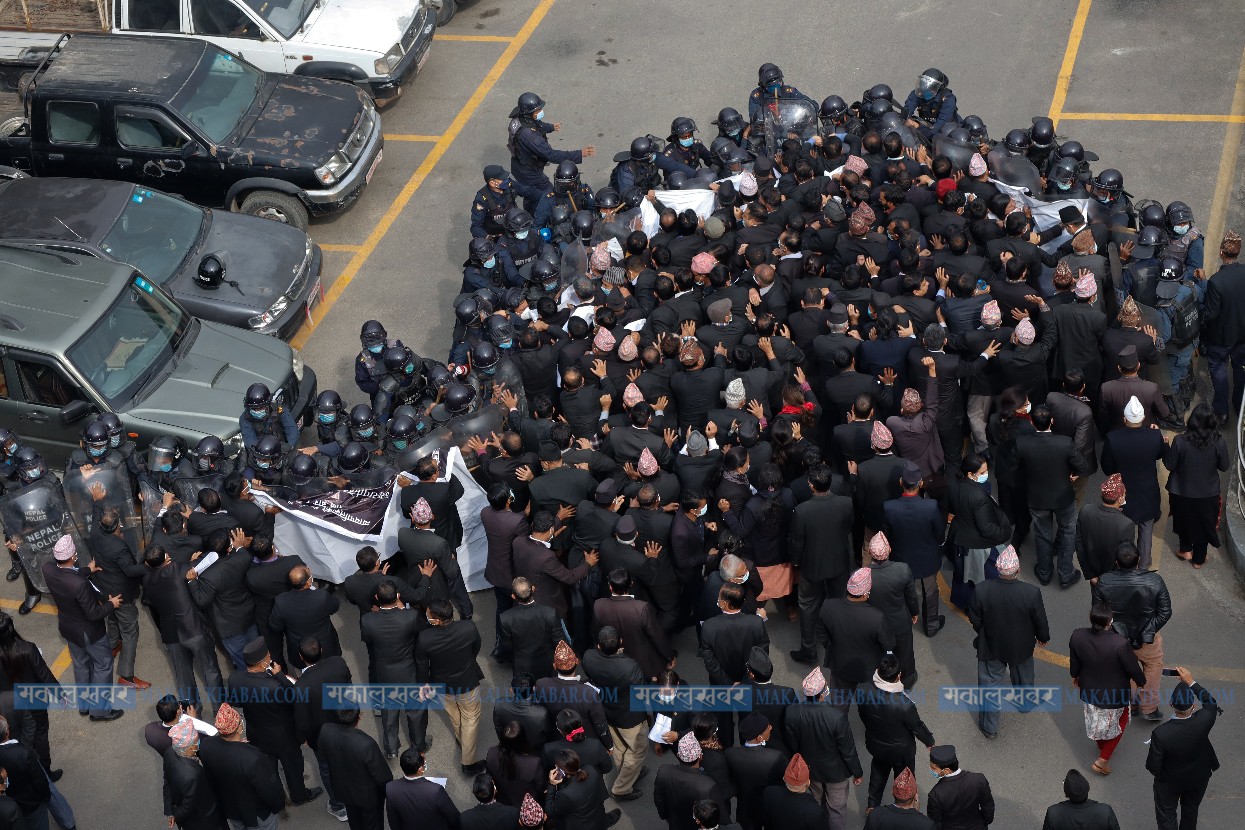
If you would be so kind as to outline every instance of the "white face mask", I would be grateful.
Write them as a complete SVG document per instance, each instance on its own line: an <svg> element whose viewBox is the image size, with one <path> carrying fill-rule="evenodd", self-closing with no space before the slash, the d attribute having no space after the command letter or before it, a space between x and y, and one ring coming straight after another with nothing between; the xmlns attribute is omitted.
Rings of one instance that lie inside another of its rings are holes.
<svg viewBox="0 0 1245 830"><path fill-rule="evenodd" d="M1024 406L1019 409L1019 412L1026 414L1030 413L1032 407L1030 402L1027 401Z"/></svg>
<svg viewBox="0 0 1245 830"><path fill-rule="evenodd" d="M707 512L708 506L707 504L700 507L697 514L699 517L703 517Z"/></svg>

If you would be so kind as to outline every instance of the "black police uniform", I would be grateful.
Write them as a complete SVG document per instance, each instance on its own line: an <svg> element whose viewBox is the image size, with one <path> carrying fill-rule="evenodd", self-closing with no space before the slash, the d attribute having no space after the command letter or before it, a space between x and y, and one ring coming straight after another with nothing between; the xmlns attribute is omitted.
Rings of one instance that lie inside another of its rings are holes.
<svg viewBox="0 0 1245 830"><path fill-rule="evenodd" d="M508 188L499 194L494 191L486 184L474 196L471 213L471 234L473 238L497 237L504 233L504 218L507 212L517 206L514 191Z"/></svg>
<svg viewBox="0 0 1245 830"><path fill-rule="evenodd" d="M696 139L690 147L683 147L676 139L667 143L662 155L688 167L694 170L700 169L702 165L706 167L712 167L714 159L706 146Z"/></svg>
<svg viewBox="0 0 1245 830"><path fill-rule="evenodd" d="M748 99L749 122L756 123L762 120L761 110L775 100L792 99L799 99L812 100L793 86L782 84L775 93L770 93L765 87L758 87L753 90Z"/></svg>
<svg viewBox="0 0 1245 830"><path fill-rule="evenodd" d="M384 345L379 353L373 354L366 349L362 350L356 358L355 363L355 382L360 391L371 397L378 389L378 379L386 373L381 357L386 348L403 347L401 339L385 340Z"/></svg>
<svg viewBox="0 0 1245 830"><path fill-rule="evenodd" d="M940 132L944 125L958 123L957 104L956 96L949 87L944 86L930 100L924 100L915 89L907 97L902 112L905 118L914 118L922 123L921 130L927 137Z"/></svg>
<svg viewBox="0 0 1245 830"><path fill-rule="evenodd" d="M554 207L559 206L565 207L572 215L581 210L596 210L595 197L591 187L581 181L576 187L565 190L560 189L556 185L547 191L541 199L533 216L534 227L543 228L550 225L552 211Z"/></svg>
<svg viewBox="0 0 1245 830"><path fill-rule="evenodd" d="M497 255L507 284L520 286L526 281L518 269L535 261L545 247L545 243L538 233L530 229L526 239L520 239L508 233L499 240Z"/></svg>
<svg viewBox="0 0 1245 830"><path fill-rule="evenodd" d="M510 120L508 146L511 153L511 176L518 184L536 193L532 198L523 192L525 209L532 213L541 195L552 189L552 184L543 171L546 165L566 160L581 164L583 159L581 150L565 151L552 148L545 137L553 131L553 125L527 116L516 116Z"/></svg>

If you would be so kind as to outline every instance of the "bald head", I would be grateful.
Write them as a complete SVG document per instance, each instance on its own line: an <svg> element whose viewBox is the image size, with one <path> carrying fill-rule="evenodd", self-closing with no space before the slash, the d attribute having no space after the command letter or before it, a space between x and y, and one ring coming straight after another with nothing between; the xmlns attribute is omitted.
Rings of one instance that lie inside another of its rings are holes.
<svg viewBox="0 0 1245 830"><path fill-rule="evenodd" d="M288 579L292 587L296 590L302 589L311 584L311 574L309 570L306 566L299 565L291 569L288 576Z"/></svg>

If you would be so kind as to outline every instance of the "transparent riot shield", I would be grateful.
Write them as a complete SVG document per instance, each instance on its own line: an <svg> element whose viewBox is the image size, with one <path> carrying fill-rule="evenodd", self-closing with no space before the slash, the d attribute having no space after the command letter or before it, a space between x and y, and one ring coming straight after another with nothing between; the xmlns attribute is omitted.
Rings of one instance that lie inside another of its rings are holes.
<svg viewBox="0 0 1245 830"><path fill-rule="evenodd" d="M163 492L146 481L141 481L139 487L141 499L140 508L142 523L142 533L143 551L150 544L154 534L159 527L160 517L162 508ZM136 553L141 557L141 552L136 549Z"/></svg>
<svg viewBox="0 0 1245 830"><path fill-rule="evenodd" d="M783 141L789 138L795 138L803 142L815 135L818 128L818 107L811 99L803 98L778 100L768 103L761 113L765 129L765 147L768 157L774 158Z"/></svg>
<svg viewBox="0 0 1245 830"><path fill-rule="evenodd" d="M941 155L947 157L951 162L955 170L966 172L973 155L978 151L978 147L970 142L962 142L956 141L944 134L938 134L932 137L932 144L935 156Z"/></svg>
<svg viewBox="0 0 1245 830"><path fill-rule="evenodd" d="M172 480L171 485L175 497L181 502L193 508L198 506L198 494L201 490L210 489L220 490L224 480L224 474L214 473L209 475L181 477Z"/></svg>
<svg viewBox="0 0 1245 830"><path fill-rule="evenodd" d="M19 489L11 491L0 498L0 515L6 536L17 542L19 559L35 587L41 591L46 591L47 587L41 571L43 563L53 560L53 548L62 535L71 535L84 562L87 557L86 550L59 483L52 479L45 478Z"/></svg>
<svg viewBox="0 0 1245 830"><path fill-rule="evenodd" d="M97 505L101 510L115 509L122 520L122 536L136 556L142 556L142 522L135 501L128 472L123 460L113 459L100 464L67 467L62 480L64 496L81 537L86 540L90 535ZM97 491L101 497L97 504L95 496Z"/></svg>
<svg viewBox="0 0 1245 830"><path fill-rule="evenodd" d="M1010 186L1027 189L1030 195L1038 195L1043 191L1037 168L1023 155L1010 155L1001 145L992 149L987 158L988 166L992 177Z"/></svg>

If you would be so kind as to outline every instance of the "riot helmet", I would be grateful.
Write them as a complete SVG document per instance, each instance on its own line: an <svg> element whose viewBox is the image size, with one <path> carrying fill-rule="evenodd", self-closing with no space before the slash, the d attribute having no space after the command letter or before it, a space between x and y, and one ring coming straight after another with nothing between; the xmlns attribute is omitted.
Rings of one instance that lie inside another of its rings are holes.
<svg viewBox="0 0 1245 830"><path fill-rule="evenodd" d="M559 284L560 272L558 266L538 258L532 265L530 272L531 280L547 293L551 293L556 290Z"/></svg>
<svg viewBox="0 0 1245 830"><path fill-rule="evenodd" d="M1121 172L1113 168L1107 168L1098 173L1092 180L1092 184L1096 189L1112 195L1119 194L1123 189L1123 178Z"/></svg>
<svg viewBox="0 0 1245 830"><path fill-rule="evenodd" d="M11 457L20 447L20 442L17 433L6 428L0 427L0 455L6 458Z"/></svg>
<svg viewBox="0 0 1245 830"><path fill-rule="evenodd" d="M368 451L362 444L352 441L345 445L337 457L337 467L344 472L356 472L365 468L368 464L370 455Z"/></svg>
<svg viewBox="0 0 1245 830"><path fill-rule="evenodd" d="M367 404L358 404L352 408L349 414L349 429L353 438L371 439L375 433L375 417L372 407Z"/></svg>
<svg viewBox="0 0 1245 830"><path fill-rule="evenodd" d="M43 477L47 470L46 464L40 453L32 447L26 446L17 450L12 459L13 464L17 467L19 478L24 484L28 484Z"/></svg>
<svg viewBox="0 0 1245 830"><path fill-rule="evenodd" d="M393 346L388 348L384 351L382 359L386 369L392 373L403 373L408 361L409 350L404 347Z"/></svg>
<svg viewBox="0 0 1245 830"><path fill-rule="evenodd" d="M1169 238L1164 228L1152 225L1145 225L1141 229L1137 237L1133 252L1134 257L1140 259L1147 259L1154 256L1155 252L1166 246L1169 242Z"/></svg>
<svg viewBox="0 0 1245 830"><path fill-rule="evenodd" d="M1191 225L1193 221L1193 213L1186 203L1179 201L1173 201L1168 206L1166 210L1166 219L1170 226L1175 230L1178 226L1187 225Z"/></svg>
<svg viewBox="0 0 1245 830"><path fill-rule="evenodd" d="M738 147L731 140L725 137L718 137L710 144L710 152L720 163L724 165L729 163L734 151Z"/></svg>
<svg viewBox="0 0 1245 830"><path fill-rule="evenodd" d="M645 193L639 186L631 186L624 190L621 197L622 201L621 208L625 211L629 211L639 207L645 198Z"/></svg>
<svg viewBox="0 0 1245 830"><path fill-rule="evenodd" d="M444 405L447 411L454 415L462 414L470 410L475 398L475 390L470 386L458 383L451 383L446 390L444 400Z"/></svg>
<svg viewBox="0 0 1245 830"><path fill-rule="evenodd" d="M1028 131L1021 129L1013 129L1006 134L1004 141L1005 148L1010 152L1018 154L1025 153L1031 145L1031 139Z"/></svg>
<svg viewBox="0 0 1245 830"><path fill-rule="evenodd" d="M1178 280L1181 276L1184 269L1181 260L1171 257L1164 257L1161 261L1160 265L1159 276L1161 280L1170 281Z"/></svg>
<svg viewBox="0 0 1245 830"><path fill-rule="evenodd" d="M251 462L256 469L267 470L279 465L282 454L282 446L281 441L276 435L265 435L253 446Z"/></svg>
<svg viewBox="0 0 1245 830"><path fill-rule="evenodd" d="M1032 145L1035 149L1047 149L1054 143L1055 131L1053 122L1049 117L1033 117L1032 126L1029 132Z"/></svg>
<svg viewBox="0 0 1245 830"><path fill-rule="evenodd" d="M978 142L988 141L988 135L987 128L983 120L978 115L968 115L962 121L962 126L968 130L973 141Z"/></svg>
<svg viewBox="0 0 1245 830"><path fill-rule="evenodd" d="M475 290L474 295L480 305L481 312L486 315L492 314L495 309L501 304L501 298L498 292L491 287L488 286Z"/></svg>
<svg viewBox="0 0 1245 830"><path fill-rule="evenodd" d="M872 124L878 123L884 115L893 111L891 103L885 99L881 98L877 98L866 102L864 110L866 121Z"/></svg>
<svg viewBox="0 0 1245 830"><path fill-rule="evenodd" d="M109 431L110 445L114 449L120 447L125 438L124 427L119 417L115 414L111 412L105 412L98 415L97 420L106 425Z"/></svg>
<svg viewBox="0 0 1245 830"><path fill-rule="evenodd" d="M508 318L503 315L493 315L486 321L486 329L491 342L499 349L509 348L513 343L515 334L513 326Z"/></svg>
<svg viewBox="0 0 1245 830"><path fill-rule="evenodd" d="M152 441L149 447L147 464L149 469L158 472L170 472L181 457L182 449L176 438L167 435L158 437Z"/></svg>
<svg viewBox="0 0 1245 830"><path fill-rule="evenodd" d="M312 456L301 452L293 454L287 465L287 470L292 481L296 484L305 484L319 472L317 463Z"/></svg>
<svg viewBox="0 0 1245 830"><path fill-rule="evenodd" d="M197 443L194 453L197 469L201 471L209 471L214 470L218 462L224 457L225 451L224 443L217 437L209 435L204 437Z"/></svg>
<svg viewBox="0 0 1245 830"><path fill-rule="evenodd" d="M319 393L315 402L316 422L325 425L335 424L344 408L343 403L338 393L333 390L325 390Z"/></svg>
<svg viewBox="0 0 1245 830"><path fill-rule="evenodd" d="M783 82L783 74L781 70L777 65L770 63L766 63L761 65L758 71L758 86L765 88L773 87L779 85Z"/></svg>
<svg viewBox="0 0 1245 830"><path fill-rule="evenodd" d="M630 149L630 159L634 161L651 161L657 152L657 148L655 142L647 136L641 136L636 138L631 142Z"/></svg>
<svg viewBox="0 0 1245 830"><path fill-rule="evenodd" d="M524 92L518 97L516 106L509 117L514 117L525 116L530 117L534 116L544 108L545 102L540 96L533 92Z"/></svg>
<svg viewBox="0 0 1245 830"><path fill-rule="evenodd" d="M507 211L504 218L505 230L519 239L525 239L534 222L532 215L522 208L514 207Z"/></svg>
<svg viewBox="0 0 1245 830"><path fill-rule="evenodd" d="M490 342L481 340L475 344L470 353L471 363L474 369L491 374L499 362L501 355L495 346Z"/></svg>
<svg viewBox="0 0 1245 830"><path fill-rule="evenodd" d="M1086 161L1086 154L1083 145L1078 141L1074 140L1070 140L1060 145L1058 153L1061 158L1070 158L1079 163Z"/></svg>
<svg viewBox="0 0 1245 830"><path fill-rule="evenodd" d="M621 195L613 188L609 187L605 187L600 189L596 195L596 204L599 210L614 210L619 208L622 204Z"/></svg>
<svg viewBox="0 0 1245 830"><path fill-rule="evenodd" d="M1147 226L1152 226L1158 228L1165 228L1167 220L1166 210L1157 202L1151 202L1143 207L1138 214L1139 221L1143 229Z"/></svg>
<svg viewBox="0 0 1245 830"><path fill-rule="evenodd" d="M684 116L679 116L672 121L668 140L673 142L677 141L683 146L690 146L694 139L694 134L698 129L696 123L692 118ZM690 140L687 145L682 145L682 141L685 137Z"/></svg>
<svg viewBox="0 0 1245 830"><path fill-rule="evenodd" d="M438 390L443 388L453 380L453 374L445 365L437 364L428 370L428 382L431 387Z"/></svg>
<svg viewBox="0 0 1245 830"><path fill-rule="evenodd" d="M1060 190L1069 190L1076 179L1078 170L1078 164L1074 159L1068 158L1061 158L1054 166L1049 174L1049 180L1054 181Z"/></svg>
<svg viewBox="0 0 1245 830"><path fill-rule="evenodd" d="M823 121L838 121L846 115L848 106L844 99L837 95L831 95L824 99L819 108L819 118Z"/></svg>
<svg viewBox="0 0 1245 830"><path fill-rule="evenodd" d="M82 436L82 443L88 457L92 460L102 459L107 453L109 448L109 431L106 425L97 420L85 425Z"/></svg>
<svg viewBox="0 0 1245 830"><path fill-rule="evenodd" d="M411 439L417 435L417 425L414 419L407 414L396 415L387 427L387 438L391 449L398 450L405 450Z"/></svg>
<svg viewBox="0 0 1245 830"><path fill-rule="evenodd" d="M556 187L562 190L568 191L578 186L580 179L580 174L577 166L573 161L567 160L562 160L557 166L553 180Z"/></svg>
<svg viewBox="0 0 1245 830"><path fill-rule="evenodd" d="M931 100L947 85L948 79L946 75L936 68L929 68L918 78L917 87L918 96L925 100Z"/></svg>
<svg viewBox="0 0 1245 830"><path fill-rule="evenodd" d="M519 287L512 287L507 289L503 297L503 303L506 310L515 311L522 305L525 300L525 294L523 288Z"/></svg>
<svg viewBox="0 0 1245 830"><path fill-rule="evenodd" d="M488 237L472 238L469 247L469 257L471 262L486 268L492 268L495 264L496 244Z"/></svg>
<svg viewBox="0 0 1245 830"><path fill-rule="evenodd" d="M472 325L478 322L480 311L480 305L478 300L473 296L466 296L461 298L456 302L454 310L457 321L464 325Z"/></svg>
<svg viewBox="0 0 1245 830"><path fill-rule="evenodd" d="M267 386L261 383L255 383L248 387L245 394L245 406L247 413L252 419L261 420L268 416L271 408L272 400L272 394Z"/></svg>
<svg viewBox="0 0 1245 830"><path fill-rule="evenodd" d="M568 206L557 204L552 207L550 213L550 225L555 228L568 224L571 218L571 212Z"/></svg>
<svg viewBox="0 0 1245 830"><path fill-rule="evenodd" d="M592 234L595 219L592 213L587 210L578 210L572 218L572 228L577 237L586 244L590 241Z"/></svg>
<svg viewBox="0 0 1245 830"><path fill-rule="evenodd" d="M195 284L206 290L217 290L224 281L225 268L220 258L213 254L209 254L201 260L194 277Z"/></svg>
<svg viewBox="0 0 1245 830"><path fill-rule="evenodd" d="M730 135L735 135L739 133L744 129L745 121L742 115L735 108L727 107L720 110L717 118L712 123L720 128L721 132Z"/></svg>
<svg viewBox="0 0 1245 830"><path fill-rule="evenodd" d="M893 103L893 91L889 85L883 83L874 85L867 90L862 97L863 102L867 103L876 100L884 100L889 103Z"/></svg>
<svg viewBox="0 0 1245 830"><path fill-rule="evenodd" d="M373 355L379 355L383 349L387 338L387 333L383 325L378 320L368 320L362 325L360 333L360 341L363 348Z"/></svg>

